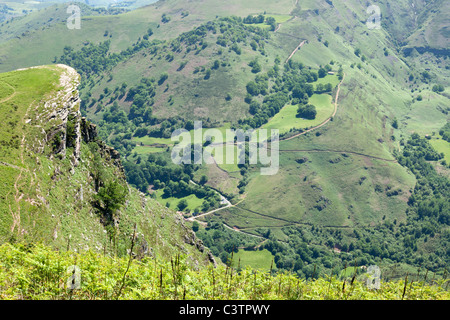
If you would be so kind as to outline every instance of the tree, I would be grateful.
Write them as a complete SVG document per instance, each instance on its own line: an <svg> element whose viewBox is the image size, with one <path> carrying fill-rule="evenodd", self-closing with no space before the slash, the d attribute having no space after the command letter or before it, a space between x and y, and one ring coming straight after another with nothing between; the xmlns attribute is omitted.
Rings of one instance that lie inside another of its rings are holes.
<svg viewBox="0 0 450 320"><path fill-rule="evenodd" d="M254 23L253 22L253 16L251 15L246 16L248 17L243 18L243 23L250 24Z"/></svg>
<svg viewBox="0 0 450 320"><path fill-rule="evenodd" d="M210 78L212 72L210 68L208 68L205 73L204 79L206 80Z"/></svg>
<svg viewBox="0 0 450 320"><path fill-rule="evenodd" d="M392 127L396 129L398 129L398 120L395 118L392 123Z"/></svg>
<svg viewBox="0 0 450 320"><path fill-rule="evenodd" d="M179 68L176 70L179 71L183 70L186 65L187 65L188 61L184 60L186 61L181 62Z"/></svg>
<svg viewBox="0 0 450 320"><path fill-rule="evenodd" d="M325 70L322 66L318 71L318 74L319 78L322 78L326 76L327 74L326 68Z"/></svg>
<svg viewBox="0 0 450 320"><path fill-rule="evenodd" d="M321 83L320 83L316 85L316 92L318 93L322 93L324 90L324 85Z"/></svg>
<svg viewBox="0 0 450 320"><path fill-rule="evenodd" d="M208 180L207 176L206 175L202 175L199 182L200 185L204 185Z"/></svg>
<svg viewBox="0 0 450 320"><path fill-rule="evenodd" d="M343 79L343 69L344 68L340 67L337 74L338 75L338 79L341 80Z"/></svg>
<svg viewBox="0 0 450 320"><path fill-rule="evenodd" d="M100 188L98 192L95 196L97 203L101 209L104 213L112 215L124 204L126 197L127 189L116 181L112 181L105 186Z"/></svg>
<svg viewBox="0 0 450 320"><path fill-rule="evenodd" d="M445 89L443 85L439 84L440 85L435 85L432 87L432 91L435 92L443 92Z"/></svg>
<svg viewBox="0 0 450 320"><path fill-rule="evenodd" d="M164 13L161 18L161 22L166 23L170 21L172 19Z"/></svg>
<svg viewBox="0 0 450 320"><path fill-rule="evenodd" d="M178 204L177 207L179 211L182 211L187 208L188 204L186 200L187 199L181 199Z"/></svg>
<svg viewBox="0 0 450 320"><path fill-rule="evenodd" d="M277 24L275 18L271 17L267 17L266 20L266 24L270 25L271 26L270 30L273 31L275 31Z"/></svg>
<svg viewBox="0 0 450 320"><path fill-rule="evenodd" d="M234 251L235 252L237 253L239 250L239 241L236 239L231 239L226 242L223 247L225 251L230 253Z"/></svg>
<svg viewBox="0 0 450 320"><path fill-rule="evenodd" d="M192 230L195 232L197 232L199 229L199 223L196 221L194 221L192 226Z"/></svg>
<svg viewBox="0 0 450 320"><path fill-rule="evenodd" d="M255 23L263 23L265 19L264 15L261 14L259 15L255 18Z"/></svg>
<svg viewBox="0 0 450 320"><path fill-rule="evenodd" d="M228 263L228 259L229 255L227 252L223 251L220 255L220 258L222 262L226 264Z"/></svg>
<svg viewBox="0 0 450 320"><path fill-rule="evenodd" d="M168 77L168 73L164 72L166 73L163 73L161 74L159 79L158 81L158 85L162 85L167 79Z"/></svg>
<svg viewBox="0 0 450 320"><path fill-rule="evenodd" d="M250 81L246 86L247 91L250 95L255 96L259 95L260 91L258 86L256 82L252 81Z"/></svg>
<svg viewBox="0 0 450 320"><path fill-rule="evenodd" d="M253 67L252 68L252 73L259 73L261 70L262 69L260 64L259 63L257 59L254 60L253 60L249 63L249 66Z"/></svg>
<svg viewBox="0 0 450 320"><path fill-rule="evenodd" d="M172 196L172 191L170 187L168 186L166 186L163 190L163 197L167 198Z"/></svg>
<svg viewBox="0 0 450 320"><path fill-rule="evenodd" d="M315 119L317 112L315 106L310 104L306 104L308 105L300 105L298 108L297 113L297 117L308 119L313 120L311 119Z"/></svg>
<svg viewBox="0 0 450 320"><path fill-rule="evenodd" d="M235 43L231 46L231 48L236 54L240 55L241 53L242 52L240 47Z"/></svg>
<svg viewBox="0 0 450 320"><path fill-rule="evenodd" d="M252 115L254 115L258 112L261 107L260 103L256 101L252 101L250 104L249 111Z"/></svg>

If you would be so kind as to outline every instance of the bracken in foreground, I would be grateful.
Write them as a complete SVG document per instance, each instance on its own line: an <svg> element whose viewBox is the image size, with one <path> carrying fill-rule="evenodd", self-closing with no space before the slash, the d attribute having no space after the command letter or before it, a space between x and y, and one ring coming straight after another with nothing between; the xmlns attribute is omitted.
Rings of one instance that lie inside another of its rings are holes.
<svg viewBox="0 0 450 320"><path fill-rule="evenodd" d="M108 299L160 299L173 300L178 299L203 300L239 299L262 300L266 299L277 300L295 299L304 300L316 299L337 300L448 300L450 295L446 288L448 280L441 280L430 285L422 282L412 282L407 279L399 281L382 282L379 290L369 290L363 277L356 280L355 276L347 279L335 277L307 281L289 273L272 274L247 268L240 270L224 266L204 268L195 270L187 266L183 256L177 255L169 262L164 262L157 258L145 258L139 261L132 256L117 258L87 251L81 253L56 251L43 245L5 244L0 247L0 299Z"/></svg>

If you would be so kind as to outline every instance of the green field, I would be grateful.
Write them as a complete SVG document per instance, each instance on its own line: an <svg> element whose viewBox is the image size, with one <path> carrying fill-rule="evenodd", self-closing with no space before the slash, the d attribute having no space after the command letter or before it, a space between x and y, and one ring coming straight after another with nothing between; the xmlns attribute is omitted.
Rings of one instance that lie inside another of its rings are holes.
<svg viewBox="0 0 450 320"><path fill-rule="evenodd" d="M144 155L152 153L158 153L163 152L167 149L164 147L160 147L146 146L142 146L138 145L133 149L132 153L134 154L135 153L138 155Z"/></svg>
<svg viewBox="0 0 450 320"><path fill-rule="evenodd" d="M219 146L214 146L214 148L209 146L205 148L208 152L212 154L218 167L228 172L235 172L240 170L238 166L238 157L239 149L236 145L223 144ZM227 161L227 155L229 151L230 153L229 157L231 157L231 153L233 155L233 159L231 162ZM217 153L217 152L219 149L222 154L220 158Z"/></svg>
<svg viewBox="0 0 450 320"><path fill-rule="evenodd" d="M277 24L285 23L286 22L291 19L292 19L292 17L291 15L283 14L267 14L263 15L267 18L270 17L274 18ZM269 27L271 26L265 23L258 23L254 24L250 24L261 28L267 29L271 28Z"/></svg>
<svg viewBox="0 0 450 320"><path fill-rule="evenodd" d="M450 163L450 143L442 139L440 139L432 138L430 141L431 144L436 151L440 153L444 153L444 160L448 163Z"/></svg>
<svg viewBox="0 0 450 320"><path fill-rule="evenodd" d="M326 76L322 78L317 78L319 79L315 82L313 83L316 87L318 84L322 84L324 85L328 83L329 83L333 86L331 87L334 88L338 85L340 81L337 75L336 74L330 75L332 74L327 74Z"/></svg>
<svg viewBox="0 0 450 320"><path fill-rule="evenodd" d="M233 258L232 265L237 268L239 264L242 269L248 266L254 269L258 269L264 271L269 271L272 264L273 256L267 249L253 251L240 249L237 253L233 253Z"/></svg>
<svg viewBox="0 0 450 320"><path fill-rule="evenodd" d="M293 129L305 129L319 125L326 120L332 115L334 108L330 94L315 94L309 99L309 103L315 105L317 112L316 118L312 120L299 118L296 118L298 106L296 105L287 105L281 109L279 113L269 120L270 121L261 128L268 129L278 129L280 134L286 133Z"/></svg>
<svg viewBox="0 0 450 320"><path fill-rule="evenodd" d="M176 211L178 211L177 205L182 199L186 200L188 205L186 209L183 210L183 212L193 212L195 208L200 207L201 207L202 204L204 200L197 197L193 194L190 195L182 198L173 197L169 197L167 198L163 197L163 191L164 190L160 189L155 192L156 194L156 199L160 204L165 205L168 203L170 204L170 208Z"/></svg>
<svg viewBox="0 0 450 320"><path fill-rule="evenodd" d="M150 136L138 137L133 137L132 141L137 144L133 151L139 154L145 154L164 151L166 150L166 147L172 147L176 143L180 142L179 146L182 146L189 142L193 144L195 143L196 135L195 130L189 130L190 137L190 141L186 140L182 136L178 141L178 139L155 137ZM229 142L233 140L233 138L227 140L226 131L230 127L226 124L218 128L213 128L214 132L209 131L214 138L214 134L218 134L218 139L220 139L224 142ZM198 136L202 145L205 142L208 135L208 131L211 128L202 128L202 133ZM213 141L220 141L218 140L213 138Z"/></svg>

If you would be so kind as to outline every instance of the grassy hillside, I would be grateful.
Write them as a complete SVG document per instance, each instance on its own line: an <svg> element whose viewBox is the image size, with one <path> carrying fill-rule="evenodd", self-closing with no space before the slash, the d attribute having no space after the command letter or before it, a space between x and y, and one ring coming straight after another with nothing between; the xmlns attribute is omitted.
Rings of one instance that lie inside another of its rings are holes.
<svg viewBox="0 0 450 320"><path fill-rule="evenodd" d="M191 263L203 264L207 262L206 251L201 253L195 238L176 213L160 205L127 185L122 167L115 154L99 140L92 139L86 142L83 135L81 145L70 144L70 136L75 141L77 134L77 115L79 111L79 102L76 86L79 77L60 66L45 66L0 74L1 95L0 106L4 125L1 129L0 169L1 187L0 211L1 215L0 242L23 242L28 243L41 242L59 249L64 248L79 251L89 250L121 255L125 253L135 226L138 236L139 254L154 255L164 258L181 251L189 255ZM73 115L72 122L65 122L65 112Z"/></svg>
<svg viewBox="0 0 450 320"><path fill-rule="evenodd" d="M22 19L29 20L28 24L39 26L25 36L21 36L21 32L17 32L22 24L21 20L14 23L3 24L0 35L12 29L17 38L2 44L0 50L2 56L8 57L8 61L1 59L0 64L0 71L9 71L21 67L51 63L54 57L62 55L64 47L69 45L78 48L86 41L97 43L105 39L104 34L108 31L107 39L111 39L112 50L116 52L127 48L146 32L149 27L153 28L157 39L173 38L182 32L188 31L204 22L214 19L216 16L243 15L258 13L262 13L260 8L264 6L271 13L288 13L292 5L291 0L284 0L275 4L270 1L251 0L244 4L237 0L225 3L221 2L205 2L201 1L183 2L168 0L163 1L123 14L108 16L83 16L81 22L81 29L68 29L66 25L67 19L70 15L66 13L67 5L56 5L31 14ZM164 13L171 18L170 23L162 23L161 18ZM47 21L53 16L56 21L47 27ZM30 54L26 48L35 47L34 53ZM183 16L181 12L188 12L189 16Z"/></svg>

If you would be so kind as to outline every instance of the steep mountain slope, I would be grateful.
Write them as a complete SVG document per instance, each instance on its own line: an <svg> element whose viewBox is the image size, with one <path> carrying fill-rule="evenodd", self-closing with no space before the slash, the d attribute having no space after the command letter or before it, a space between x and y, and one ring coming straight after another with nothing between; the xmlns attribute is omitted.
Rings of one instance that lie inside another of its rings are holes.
<svg viewBox="0 0 450 320"><path fill-rule="evenodd" d="M80 115L79 108L80 101L77 88L80 78L74 69L63 65L52 65L19 70L0 74L0 105L2 117L0 159L1 194L0 205L1 220L0 241L33 243L42 242L62 250L67 249L78 251L91 250L100 252L123 255L130 247L132 235L136 232L135 253L139 256L149 255L167 259L181 252L187 255L190 264L201 265L208 263L210 257L205 249L176 213L161 206L127 185L119 154L97 138L96 127Z"/></svg>

